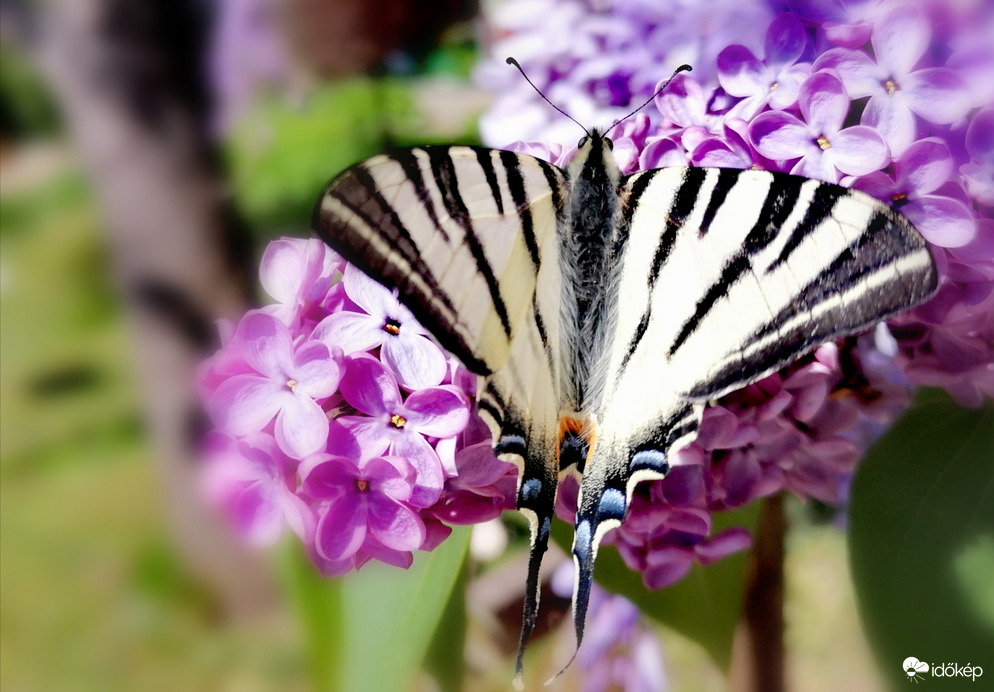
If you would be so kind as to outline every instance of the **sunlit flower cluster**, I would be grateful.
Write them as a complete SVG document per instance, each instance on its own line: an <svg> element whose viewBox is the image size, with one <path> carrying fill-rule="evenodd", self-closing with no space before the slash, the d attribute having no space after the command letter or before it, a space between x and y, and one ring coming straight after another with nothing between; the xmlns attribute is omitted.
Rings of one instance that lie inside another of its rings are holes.
<svg viewBox="0 0 994 692"><path fill-rule="evenodd" d="M703 15L678 0L637 3L548 0L538 3L513 0L496 11L492 60L479 68L478 79L497 94L496 104L482 121L488 145L510 147L563 165L574 154L578 129L551 109L502 60L512 54L548 96L588 126L605 128L647 99L681 62L692 62L694 72L678 74L651 105L609 132L623 173L668 166L752 167L798 174L862 189L905 213L930 243L942 278L936 299L867 336L824 346L796 365L729 396L706 410L698 440L681 452L666 480L640 485L624 525L607 535L631 567L640 571L647 586L660 587L682 578L694 562L706 563L749 544L749 535L739 529L712 536L712 511L734 508L781 490L835 504L844 499L850 475L868 441L907 404L910 384L939 385L968 406L994 394L994 226L991 216L994 181L994 57L994 12L989 4L869 0L709 3L706 40L697 29ZM567 482L560 493L558 513L572 521L577 484ZM544 22L525 21L542 4ZM662 31L675 40L668 42L652 40Z"/></svg>
<svg viewBox="0 0 994 692"><path fill-rule="evenodd" d="M262 260L261 283L278 303L246 314L237 325L224 325L223 347L203 365L199 380L201 393L216 429L207 440L206 486L211 499L226 510L239 532L254 544L272 544L288 525L305 543L312 560L326 575L342 574L374 558L401 567L411 566L414 550L431 550L449 535L449 524L471 524L491 519L513 505L516 469L491 454L489 432L470 406L477 379L430 341L409 311L389 291L345 263L320 241L284 238L271 243Z"/></svg>

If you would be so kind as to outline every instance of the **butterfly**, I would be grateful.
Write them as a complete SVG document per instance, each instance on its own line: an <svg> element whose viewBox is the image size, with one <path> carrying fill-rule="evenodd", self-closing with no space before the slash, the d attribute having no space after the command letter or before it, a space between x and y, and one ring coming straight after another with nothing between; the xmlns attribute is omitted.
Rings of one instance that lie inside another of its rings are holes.
<svg viewBox="0 0 994 692"><path fill-rule="evenodd" d="M328 184L314 210L313 227L326 242L368 275L393 290L437 340L482 379L476 405L494 433L496 455L519 464L517 507L530 521L531 541L516 679L520 681L523 652L538 613L539 567L548 546L558 483L565 473L581 478L572 551L576 569L573 610L577 647L581 644L597 549L606 532L622 523L637 483L664 477L675 452L695 438L706 403L773 373L819 345L856 332L926 301L937 289L937 270L924 240L903 216L862 192L785 173L738 169L666 168L621 175L609 136L591 129L564 169L523 153L471 146L423 146L376 156L347 169Z"/></svg>

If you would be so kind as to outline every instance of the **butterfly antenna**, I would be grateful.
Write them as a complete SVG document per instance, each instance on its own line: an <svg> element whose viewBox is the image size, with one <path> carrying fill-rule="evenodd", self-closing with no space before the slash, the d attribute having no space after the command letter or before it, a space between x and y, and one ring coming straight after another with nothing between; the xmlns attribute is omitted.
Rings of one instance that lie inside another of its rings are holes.
<svg viewBox="0 0 994 692"><path fill-rule="evenodd" d="M677 68L673 73L654 94L641 105L617 121L609 128L605 134L609 133L615 127L623 122L643 109L665 90L673 79L680 73L692 71L692 67L686 63Z"/></svg>
<svg viewBox="0 0 994 692"><path fill-rule="evenodd" d="M555 104L532 82L516 59L512 57L508 57L505 62L517 68L524 78L533 89L548 103L557 111L581 127L589 137L590 133L582 124Z"/></svg>

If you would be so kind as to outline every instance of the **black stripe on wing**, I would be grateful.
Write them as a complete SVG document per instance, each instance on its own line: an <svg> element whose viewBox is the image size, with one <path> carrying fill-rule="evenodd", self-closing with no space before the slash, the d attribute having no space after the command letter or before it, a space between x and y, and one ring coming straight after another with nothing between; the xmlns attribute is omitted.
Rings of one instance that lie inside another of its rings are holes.
<svg viewBox="0 0 994 692"><path fill-rule="evenodd" d="M873 215L862 233L836 256L820 273L800 290L794 300L742 341L743 345L766 342L766 347L742 361L734 359L685 394L692 399L711 398L714 394L752 381L783 366L819 344L869 327L879 321L920 304L933 294L937 286L937 274L923 240L907 223L888 210L881 210ZM815 313L818 306L836 295L853 289L877 273L894 270L895 277L871 288L864 284L861 295L825 311L813 319L790 324L798 315L807 312ZM909 275L901 275L893 263L916 254L920 256L919 266Z"/></svg>
<svg viewBox="0 0 994 692"><path fill-rule="evenodd" d="M448 147L430 147L425 149L428 154L431 167L448 214L464 230L464 239L476 264L478 272L484 277L494 309L498 316L505 334L510 339L512 335L510 319L496 276L473 226L472 218L459 190L458 176Z"/></svg>

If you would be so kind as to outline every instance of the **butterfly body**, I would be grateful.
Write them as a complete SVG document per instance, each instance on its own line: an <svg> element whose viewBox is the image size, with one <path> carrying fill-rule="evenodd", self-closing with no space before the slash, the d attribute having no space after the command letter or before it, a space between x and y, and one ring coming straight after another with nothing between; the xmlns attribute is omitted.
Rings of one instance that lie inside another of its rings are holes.
<svg viewBox="0 0 994 692"><path fill-rule="evenodd" d="M352 167L329 183L314 212L314 229L349 261L397 293L428 330L482 379L477 405L494 432L496 453L519 464L518 508L530 519L532 538L519 658L536 619L540 565L548 543L558 483L564 472L581 476L573 551L577 570L573 618L580 643L597 548L605 533L622 522L637 483L665 476L674 452L694 439L706 403L775 371L820 344L859 331L927 299L936 290L937 274L924 240L903 217L863 193L785 174L731 169L672 168L620 174L607 137L590 132L564 170L524 154L474 147L423 147L382 155Z"/></svg>

